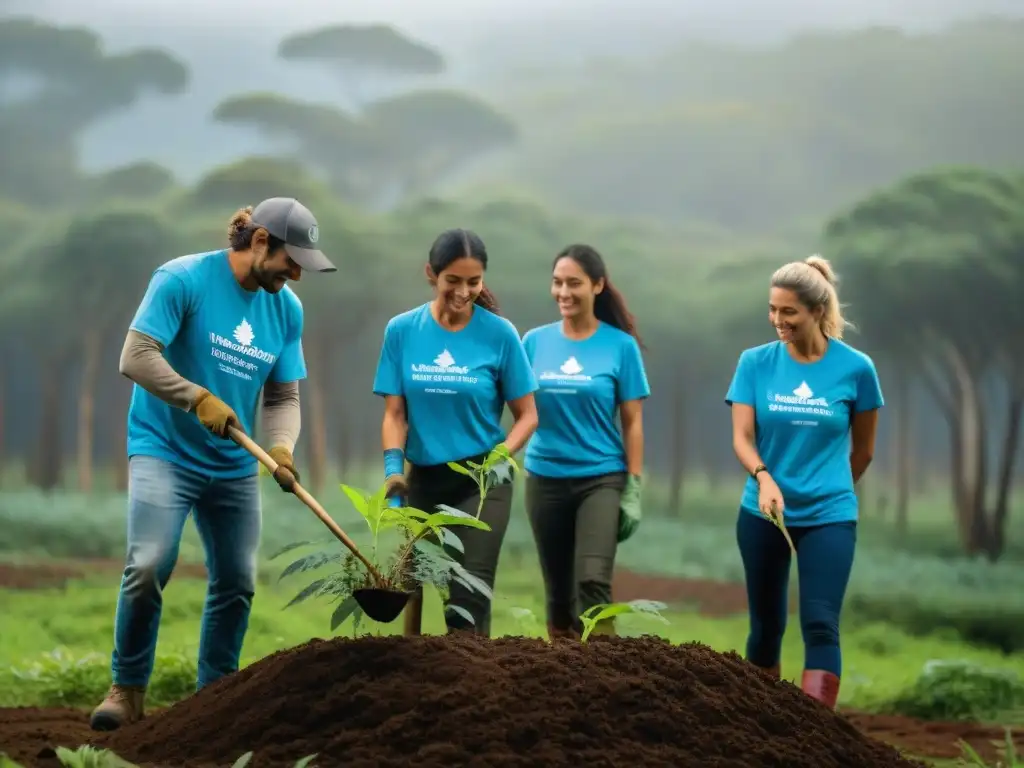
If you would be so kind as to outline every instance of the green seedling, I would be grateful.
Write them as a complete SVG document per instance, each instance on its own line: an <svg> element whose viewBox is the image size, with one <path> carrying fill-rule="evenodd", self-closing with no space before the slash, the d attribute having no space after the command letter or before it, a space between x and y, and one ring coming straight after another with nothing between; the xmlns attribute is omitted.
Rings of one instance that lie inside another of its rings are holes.
<svg viewBox="0 0 1024 768"><path fill-rule="evenodd" d="M454 471L472 478L478 486L480 499L476 515L477 519L480 517L486 496L490 489L496 486L511 481L513 473L518 473L519 468L506 445L501 443L488 453L483 462L479 463L467 460L465 466L456 462L448 462L448 467Z"/></svg>
<svg viewBox="0 0 1024 768"><path fill-rule="evenodd" d="M628 602L601 604L592 607L583 612L579 618L583 625L583 629L580 640L585 643L600 622L624 614L640 614L656 618L666 624L670 623L659 613L668 607L665 603L655 601L638 599Z"/></svg>
<svg viewBox="0 0 1024 768"><path fill-rule="evenodd" d="M351 615L356 630L364 615L355 595L358 590L384 588L405 595L422 586L433 586L446 599L452 581L492 598L492 592L486 583L467 571L451 553L464 551L462 541L450 528L454 526L466 526L489 532L490 526L472 515L440 504L437 512L430 513L410 507L392 507L385 495L385 484L371 494L343 483L342 490L367 523L372 537L372 544L368 558L384 577L384 584L378 584L351 552L321 551L306 555L289 564L280 575L279 580L295 574L335 565L335 571L308 584L284 607L290 607L313 597L328 597L338 603L331 617L331 631L335 630ZM387 558L381 559L381 533L398 532L402 540ZM288 545L273 555L272 559L315 542L304 541ZM471 622L468 611L457 606L448 607Z"/></svg>
<svg viewBox="0 0 1024 768"><path fill-rule="evenodd" d="M770 522L778 528L785 538L792 553L796 552L793 542L783 520L783 516L779 511L777 505L773 502L769 514L766 516Z"/></svg>

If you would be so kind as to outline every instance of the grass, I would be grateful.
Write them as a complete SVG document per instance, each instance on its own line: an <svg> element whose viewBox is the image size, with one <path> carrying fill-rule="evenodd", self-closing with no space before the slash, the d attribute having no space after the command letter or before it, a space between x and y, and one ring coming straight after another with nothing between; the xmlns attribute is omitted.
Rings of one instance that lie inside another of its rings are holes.
<svg viewBox="0 0 1024 768"><path fill-rule="evenodd" d="M111 643L118 576L114 573L70 583L66 589L28 592L0 590L0 611L6 628L0 637L0 705L40 703L31 684L14 677L9 668L27 669L45 651L60 648L75 660L95 653L95 664L105 672ZM1006 656L944 637L914 638L886 624L863 624L847 621L843 628L845 672L840 704L868 710L912 686L930 660L961 661L1024 675L1024 656ZM243 655L243 665L315 637L328 637L329 607L312 601L281 610L304 581L287 582L264 584L258 590ZM542 590L533 558L505 558L496 584L494 634L544 636ZM713 620L687 611L664 611L668 626L639 615L620 617L622 632L660 634L675 642L700 641L720 651L742 650L747 627L745 616ZM167 588L158 651L165 659L195 659L205 583L197 579L175 578ZM793 620L783 648L783 676L798 680L802 664L802 644L798 624ZM437 596L429 592L424 613L424 632L443 633L443 620ZM400 623L383 626L368 624L363 627L386 634L400 632ZM279 569L264 565L264 575L276 578ZM71 703L87 706L95 703L87 695ZM339 628L338 634L352 633L348 621Z"/></svg>

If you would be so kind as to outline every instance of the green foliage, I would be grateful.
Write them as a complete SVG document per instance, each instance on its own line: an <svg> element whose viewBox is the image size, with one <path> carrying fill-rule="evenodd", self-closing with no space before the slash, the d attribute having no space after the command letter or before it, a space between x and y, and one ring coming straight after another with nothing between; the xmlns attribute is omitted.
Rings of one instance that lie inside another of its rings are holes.
<svg viewBox="0 0 1024 768"><path fill-rule="evenodd" d="M982 668L975 664L958 661L932 661L926 664L922 673L912 686L879 707L885 713L903 715L927 720L993 722L1019 719L1024 710L1024 681L1014 674L1004 670Z"/></svg>
<svg viewBox="0 0 1024 768"><path fill-rule="evenodd" d="M627 602L612 603L593 606L582 613L579 618L583 625L583 630L580 641L585 643L601 622L626 614L637 614L655 618L664 623L670 623L660 613L668 607L665 603L655 601L638 599Z"/></svg>
<svg viewBox="0 0 1024 768"><path fill-rule="evenodd" d="M489 531L489 525L455 508L439 505L439 511L430 513L407 506L393 507L385 496L387 486L382 484L374 494L343 484L342 490L367 524L373 538L368 559L385 579L380 585L352 552L316 552L294 561L283 570L279 578L334 565L334 571L307 584L285 607L290 607L313 597L329 597L337 604L331 619L332 632L352 615L357 626L363 615L353 594L357 589L384 588L408 592L421 585L430 585L446 597L452 581L492 598L492 591L485 583L465 569L450 552L464 549L461 540L450 528L454 526L466 526ZM386 561L380 557L379 534L388 531L399 532L401 540L393 554ZM289 545L273 555L271 559L312 543L305 541ZM468 616L463 609L452 605L451 609Z"/></svg>
<svg viewBox="0 0 1024 768"><path fill-rule="evenodd" d="M468 459L464 465L454 462L448 462L447 466L454 471L465 476L472 478L477 485L480 498L476 515L479 520L488 491L497 485L513 481L513 473L519 472L519 467L505 443L500 443L487 454L481 464Z"/></svg>
<svg viewBox="0 0 1024 768"><path fill-rule="evenodd" d="M53 651L41 654L41 658L24 668L12 667L10 671L13 678L20 683L38 704L45 707L79 706L84 702L102 700L110 684L110 665L109 656L93 653L77 657L61 647ZM147 699L154 706L166 706L181 700L195 691L197 668L195 659L179 654L158 653L153 677L148 688Z"/></svg>

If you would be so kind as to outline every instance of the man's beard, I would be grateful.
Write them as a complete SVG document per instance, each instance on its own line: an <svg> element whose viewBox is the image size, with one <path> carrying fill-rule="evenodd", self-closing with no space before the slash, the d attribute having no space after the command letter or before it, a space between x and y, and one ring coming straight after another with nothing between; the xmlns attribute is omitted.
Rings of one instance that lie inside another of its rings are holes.
<svg viewBox="0 0 1024 768"><path fill-rule="evenodd" d="M254 278L261 288L270 293L275 293L280 291L285 282L278 283L279 278L287 279L287 273L283 272L271 272L259 269L254 267L251 272Z"/></svg>

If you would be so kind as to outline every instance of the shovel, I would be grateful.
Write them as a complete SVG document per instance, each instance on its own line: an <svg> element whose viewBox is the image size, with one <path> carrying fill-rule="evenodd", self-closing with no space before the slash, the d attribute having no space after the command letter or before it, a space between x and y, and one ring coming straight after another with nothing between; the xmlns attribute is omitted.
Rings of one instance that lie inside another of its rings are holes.
<svg viewBox="0 0 1024 768"><path fill-rule="evenodd" d="M292 491L324 524L331 532L367 569L369 573L378 586L353 590L352 596L365 614L373 620L382 623L390 623L400 615L410 597L409 593L393 589L387 587L385 579L374 565L360 552L355 544L308 491L296 481ZM260 462L273 475L279 466L271 456L243 432L233 427L228 427L228 436Z"/></svg>
<svg viewBox="0 0 1024 768"><path fill-rule="evenodd" d="M770 521L779 529L784 536L789 546L791 553L795 554L796 550L792 540L785 525L781 514L778 512L777 505L773 502L768 516Z"/></svg>

